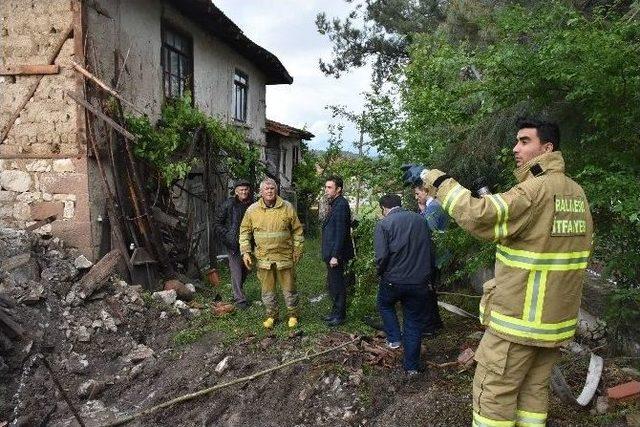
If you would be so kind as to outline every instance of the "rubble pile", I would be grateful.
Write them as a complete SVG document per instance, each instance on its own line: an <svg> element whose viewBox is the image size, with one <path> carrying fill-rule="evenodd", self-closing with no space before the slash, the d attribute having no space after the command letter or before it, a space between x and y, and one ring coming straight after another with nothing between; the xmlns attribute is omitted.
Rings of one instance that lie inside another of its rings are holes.
<svg viewBox="0 0 640 427"><path fill-rule="evenodd" d="M54 376L89 420L96 414L87 408L105 407L99 403L84 404L87 400L94 401L111 388L116 392L119 384L125 384L154 365L157 348L170 348L170 334L185 323L183 319L200 314L199 310L190 308L185 302L174 297L169 306L151 301L140 286L130 285L111 271L101 274L107 278L96 283L91 280L91 271L100 267L100 262L93 264L75 249L67 247L60 239L9 229L0 229L0 357L0 375L7 380L0 391L0 421L13 422L17 425L37 425L54 418L68 417L71 413L54 382ZM20 334L12 332L6 324L19 329ZM52 368L49 372L45 362ZM92 282L88 287L83 282Z"/></svg>

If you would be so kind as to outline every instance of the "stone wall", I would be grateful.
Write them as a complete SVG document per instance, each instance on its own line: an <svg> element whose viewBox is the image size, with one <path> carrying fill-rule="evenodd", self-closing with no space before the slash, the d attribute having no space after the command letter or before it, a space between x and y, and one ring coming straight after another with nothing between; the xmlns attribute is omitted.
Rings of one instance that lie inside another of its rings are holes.
<svg viewBox="0 0 640 427"><path fill-rule="evenodd" d="M34 95L26 105L13 125L5 140L0 141L0 226L22 228L55 213L57 220L39 230L63 238L68 244L78 247L87 257L94 258L90 235L89 194L87 183L87 165L83 124L83 111L65 94L65 90L80 91L83 83L70 65L72 60L81 61L82 44L78 43L82 36L80 2L75 0L30 1L26 0L5 0L0 3L0 41L2 52L2 65L29 65L44 64L70 26L74 27L73 38L66 39L55 61L61 68L58 74L43 76ZM13 76L0 76L0 123L4 127L38 77L17 75Z"/></svg>

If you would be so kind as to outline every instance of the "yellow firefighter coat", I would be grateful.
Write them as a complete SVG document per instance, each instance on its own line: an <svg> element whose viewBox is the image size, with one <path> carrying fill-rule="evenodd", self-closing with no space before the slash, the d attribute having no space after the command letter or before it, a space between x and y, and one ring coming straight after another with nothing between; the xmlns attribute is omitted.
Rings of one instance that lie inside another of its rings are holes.
<svg viewBox="0 0 640 427"><path fill-rule="evenodd" d="M444 173L438 170L424 171L422 177L425 184L430 186L440 178L437 194L444 208L461 227L480 238L497 242L495 270L495 278L484 284L484 294L480 304L480 320L495 334L511 342L544 347L555 347L572 338L575 332L584 276L592 245L593 225L588 203L583 189L564 174L564 161L561 152L551 152L538 156L520 167L514 172L519 183L507 192L474 199L470 191L451 178L443 179Z"/></svg>
<svg viewBox="0 0 640 427"><path fill-rule="evenodd" d="M278 196L273 207L269 209L261 198L248 207L240 226L240 234L239 241L241 254L254 253L258 268L270 269L271 265L275 263L278 270L289 268L294 266L293 257L294 251L300 256L303 251L303 228L292 205ZM255 251L253 247L255 242Z"/></svg>

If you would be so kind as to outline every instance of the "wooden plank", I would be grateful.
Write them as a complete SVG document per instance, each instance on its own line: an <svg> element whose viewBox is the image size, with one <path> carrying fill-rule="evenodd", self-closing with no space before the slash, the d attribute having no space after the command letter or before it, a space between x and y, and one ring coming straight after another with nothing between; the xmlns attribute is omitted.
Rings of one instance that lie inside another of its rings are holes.
<svg viewBox="0 0 640 427"><path fill-rule="evenodd" d="M97 108L88 102L80 95L72 91L66 91L65 93L71 98L97 117L104 121L108 125L124 137L131 141L135 141L135 136L122 127L112 119L104 114Z"/></svg>
<svg viewBox="0 0 640 427"><path fill-rule="evenodd" d="M0 75L48 75L57 74L61 71L59 65L51 65L33 64L31 65L10 65L0 66Z"/></svg>
<svg viewBox="0 0 640 427"><path fill-rule="evenodd" d="M79 152L75 154L51 153L45 154L23 153L3 153L0 148L0 159L63 159L82 158L86 154L82 148L83 147L79 147Z"/></svg>
<svg viewBox="0 0 640 427"><path fill-rule="evenodd" d="M35 230L56 220L57 216L56 215L52 215L29 226L25 228L25 231L30 232Z"/></svg>
<svg viewBox="0 0 640 427"><path fill-rule="evenodd" d="M79 64L72 61L72 64L75 69L86 78L92 81L99 87L111 95L117 98L122 102L140 114L146 114L132 103L127 100L123 97L117 92L101 80L87 70Z"/></svg>
<svg viewBox="0 0 640 427"><path fill-rule="evenodd" d="M122 258L122 255L119 250L115 249L108 253L93 266L78 282L74 284L72 290L83 300L87 298L103 285L104 280L114 273L118 264Z"/></svg>

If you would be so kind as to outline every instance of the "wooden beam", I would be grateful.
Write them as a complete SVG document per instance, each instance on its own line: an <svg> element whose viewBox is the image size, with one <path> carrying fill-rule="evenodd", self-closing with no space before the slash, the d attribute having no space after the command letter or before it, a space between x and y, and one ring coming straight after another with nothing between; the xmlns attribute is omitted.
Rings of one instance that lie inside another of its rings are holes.
<svg viewBox="0 0 640 427"><path fill-rule="evenodd" d="M90 296L98 289L104 285L104 281L112 274L114 273L118 264L123 257L118 249L114 249L108 253L94 265L91 268L80 280L73 285L72 290L83 300Z"/></svg>
<svg viewBox="0 0 640 427"><path fill-rule="evenodd" d="M54 221L56 220L57 216L56 215L52 215L31 225L25 228L25 231L30 232L38 229L45 225L49 224Z"/></svg>
<svg viewBox="0 0 640 427"><path fill-rule="evenodd" d="M99 87L111 95L117 98L122 102L140 114L145 115L145 113L133 104L120 95L120 94L94 75L79 64L72 61L73 67L86 78L92 81Z"/></svg>
<svg viewBox="0 0 640 427"><path fill-rule="evenodd" d="M135 141L135 136L122 127L112 119L103 113L99 109L88 102L80 95L72 91L66 91L65 93L71 98L97 117L101 119L108 125L124 137L131 141Z"/></svg>
<svg viewBox="0 0 640 427"><path fill-rule="evenodd" d="M59 159L76 158L80 158L84 157L86 153L79 146L79 152L75 154L52 153L42 154L28 153L30 152L22 153L2 153L0 149L0 159Z"/></svg>
<svg viewBox="0 0 640 427"><path fill-rule="evenodd" d="M60 70L60 65L6 65L4 66L0 66L0 75L45 75L58 74Z"/></svg>

